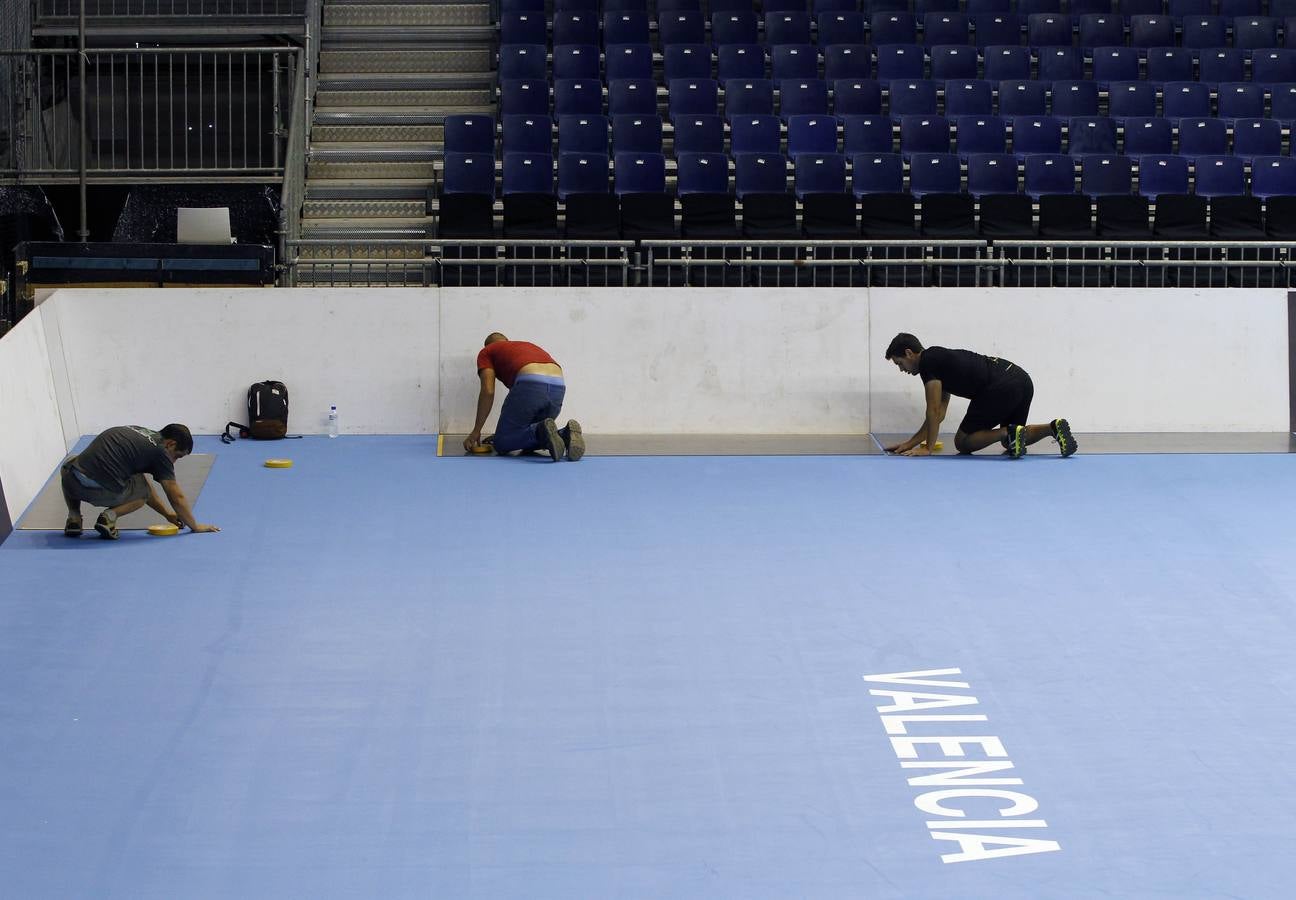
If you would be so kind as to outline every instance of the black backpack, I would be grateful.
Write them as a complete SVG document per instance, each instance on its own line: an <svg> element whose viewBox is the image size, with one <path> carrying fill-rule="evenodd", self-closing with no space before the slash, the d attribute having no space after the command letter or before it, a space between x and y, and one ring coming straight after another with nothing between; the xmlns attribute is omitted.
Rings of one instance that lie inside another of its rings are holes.
<svg viewBox="0 0 1296 900"><path fill-rule="evenodd" d="M289 403L288 390L281 381L268 380L252 384L248 390L248 418L251 425L229 422L222 440L228 444L235 438L230 432L230 428L238 428L238 437L250 437L260 440L273 440L285 438L287 432Z"/></svg>

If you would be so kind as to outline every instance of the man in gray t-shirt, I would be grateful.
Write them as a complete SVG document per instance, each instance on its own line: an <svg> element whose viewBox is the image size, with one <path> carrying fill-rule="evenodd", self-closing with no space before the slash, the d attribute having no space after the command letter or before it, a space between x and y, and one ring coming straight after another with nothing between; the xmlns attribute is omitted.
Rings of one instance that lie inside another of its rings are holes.
<svg viewBox="0 0 1296 900"><path fill-rule="evenodd" d="M138 426L120 426L111 428L97 436L83 452L66 460L61 471L61 486L69 510L64 535L78 538L83 532L81 502L106 508L96 521L95 530L105 539L118 539L117 517L137 510L146 504L173 524L186 526L195 532L219 532L216 526L198 523L176 480L174 462L192 452L193 442L189 429L184 425L170 424L158 432ZM147 473L162 486L175 511L165 505L143 476Z"/></svg>

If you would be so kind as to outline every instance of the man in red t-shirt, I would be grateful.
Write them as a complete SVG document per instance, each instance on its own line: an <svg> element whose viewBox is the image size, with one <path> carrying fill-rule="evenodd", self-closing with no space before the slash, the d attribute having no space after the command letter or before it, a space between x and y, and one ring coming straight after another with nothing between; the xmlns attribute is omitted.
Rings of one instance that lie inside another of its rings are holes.
<svg viewBox="0 0 1296 900"><path fill-rule="evenodd" d="M493 332L486 339L476 363L480 384L475 425L464 441L465 450L471 451L482 446L481 431L493 407L495 382L498 378L510 391L503 405L493 440L494 449L499 453L546 449L555 463L565 456L571 461L579 460L586 451L580 424L571 419L563 429L558 428L554 419L560 414L565 391L562 369L545 350L532 343L510 340L501 333Z"/></svg>

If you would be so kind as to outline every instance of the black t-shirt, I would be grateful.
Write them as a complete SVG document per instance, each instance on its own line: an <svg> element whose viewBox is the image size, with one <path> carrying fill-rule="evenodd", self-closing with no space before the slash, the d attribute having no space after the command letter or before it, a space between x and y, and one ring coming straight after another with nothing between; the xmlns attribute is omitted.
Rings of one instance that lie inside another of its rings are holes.
<svg viewBox="0 0 1296 900"><path fill-rule="evenodd" d="M76 459L76 467L107 490L122 491L132 476L147 472L158 482L176 479L174 465L162 445L163 440L159 433L139 426L117 426L109 429L98 435Z"/></svg>
<svg viewBox="0 0 1296 900"><path fill-rule="evenodd" d="M943 390L953 395L969 399L973 399L998 379L1011 376L1022 371L1012 363L1001 358L985 356L971 351L933 346L925 349L920 356L918 372L924 384L933 380L940 380Z"/></svg>

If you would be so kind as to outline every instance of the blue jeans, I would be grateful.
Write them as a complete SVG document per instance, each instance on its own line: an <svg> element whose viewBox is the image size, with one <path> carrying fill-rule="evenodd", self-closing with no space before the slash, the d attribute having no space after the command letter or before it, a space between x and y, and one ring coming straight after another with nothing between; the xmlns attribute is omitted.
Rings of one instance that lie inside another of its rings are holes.
<svg viewBox="0 0 1296 900"><path fill-rule="evenodd" d="M566 388L561 379L550 376L532 376L524 375L517 378L503 404L494 437L494 447L498 453L541 448L545 445L539 425L545 419L559 417Z"/></svg>

